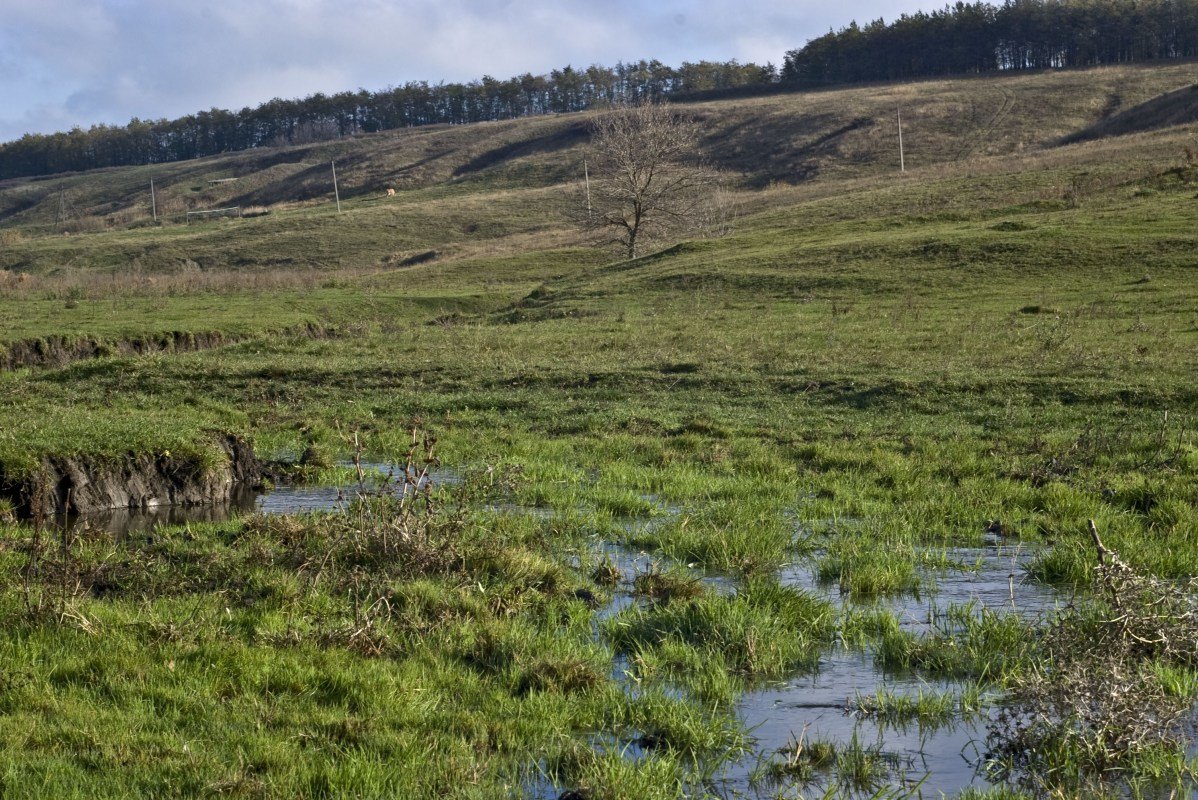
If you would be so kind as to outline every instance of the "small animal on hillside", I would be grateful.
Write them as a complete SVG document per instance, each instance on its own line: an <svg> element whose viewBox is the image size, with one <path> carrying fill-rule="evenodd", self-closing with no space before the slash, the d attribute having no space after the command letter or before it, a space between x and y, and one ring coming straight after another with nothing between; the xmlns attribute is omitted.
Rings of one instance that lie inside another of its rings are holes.
<svg viewBox="0 0 1198 800"><path fill-rule="evenodd" d="M394 188L388 188L387 191L387 196L390 197L395 196L396 193Z"/></svg>

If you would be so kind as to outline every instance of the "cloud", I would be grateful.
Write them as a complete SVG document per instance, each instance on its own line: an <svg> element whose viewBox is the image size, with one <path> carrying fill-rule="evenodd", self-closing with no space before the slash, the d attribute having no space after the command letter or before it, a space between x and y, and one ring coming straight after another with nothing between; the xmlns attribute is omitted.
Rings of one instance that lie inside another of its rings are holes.
<svg viewBox="0 0 1198 800"><path fill-rule="evenodd" d="M781 62L785 51L850 19L813 2L780 4L773 0L661 0L652 4L631 0L335 0L21 0L0 0L0 76L6 97L0 107L0 140L95 123L122 124L132 118L171 118L210 107L241 108L271 99L365 88L375 90L412 80L453 81L546 72L556 67L655 58L670 64L703 59ZM875 7L862 8L861 19L879 17L894 0L871 0Z"/></svg>

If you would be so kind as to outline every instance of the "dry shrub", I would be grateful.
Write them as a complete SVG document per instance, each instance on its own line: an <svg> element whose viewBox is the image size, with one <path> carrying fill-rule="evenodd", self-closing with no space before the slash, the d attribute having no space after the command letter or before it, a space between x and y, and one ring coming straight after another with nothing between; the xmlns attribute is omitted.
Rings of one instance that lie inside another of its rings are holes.
<svg viewBox="0 0 1198 800"><path fill-rule="evenodd" d="M1058 796L1061 792L1099 795L1138 782L1190 780L1184 772L1169 771L1170 757L1186 753L1186 724L1193 700L1165 682L1165 670L1198 668L1198 579L1175 583L1139 574L1102 545L1092 521L1091 529L1100 561L1095 573L1096 604L1069 607L1047 631L1042 642L1044 659L1042 667L1018 679L1007 703L990 726L988 757L998 777L1018 782L1038 796Z"/></svg>
<svg viewBox="0 0 1198 800"><path fill-rule="evenodd" d="M116 210L109 214L106 219L108 226L124 228L151 217L150 210L151 209L136 205Z"/></svg>
<svg viewBox="0 0 1198 800"><path fill-rule="evenodd" d="M734 220L742 214L740 201L737 195L717 185L698 208L697 231L704 238L722 238L732 232Z"/></svg>
<svg viewBox="0 0 1198 800"><path fill-rule="evenodd" d="M338 594L352 593L361 608L377 612L377 598L391 592L396 581L424 577L467 576L471 564L491 563L504 552L499 541L481 541L471 536L471 509L493 494L507 491L508 483L488 475L469 475L449 493L435 492L431 473L440 463L435 454L435 439L413 427L410 449L391 473L372 485L372 478L361 466L361 450L356 448L358 489L346 498L344 513L306 518L259 516L246 521L245 532L267 541L277 563L297 572L314 586L332 584Z"/></svg>
<svg viewBox="0 0 1198 800"><path fill-rule="evenodd" d="M100 232L108 230L108 224L103 217L89 215L75 219L62 222L61 229L64 234L69 233L71 234Z"/></svg>
<svg viewBox="0 0 1198 800"><path fill-rule="evenodd" d="M181 215L190 210L191 204L182 197L160 193L157 199L157 212L160 217L176 215Z"/></svg>

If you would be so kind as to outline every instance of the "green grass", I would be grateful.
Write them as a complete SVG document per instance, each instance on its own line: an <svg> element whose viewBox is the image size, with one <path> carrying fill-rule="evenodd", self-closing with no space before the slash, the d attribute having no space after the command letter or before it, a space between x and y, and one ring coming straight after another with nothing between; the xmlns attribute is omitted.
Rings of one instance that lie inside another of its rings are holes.
<svg viewBox="0 0 1198 800"><path fill-rule="evenodd" d="M974 680L1000 684L1011 676L1038 663L1031 623L1014 613L1001 613L986 609L977 610L969 606L949 607L932 634L922 636L896 629L887 629L882 633L876 653L876 661L882 668L890 670L917 670L928 676Z"/></svg>
<svg viewBox="0 0 1198 800"><path fill-rule="evenodd" d="M780 678L813 668L818 663L819 645L830 638L834 622L834 612L827 602L769 581L750 581L734 596L705 595L690 601L675 599L662 605L631 608L604 622L604 633L618 651L637 658L663 650L678 651L692 650L699 656L677 658L675 662L683 671L689 665L714 662L722 666L721 671L748 680Z"/></svg>
<svg viewBox="0 0 1198 800"><path fill-rule="evenodd" d="M848 702L847 711L860 717L876 720L883 725L900 728L913 723L918 725L921 730L931 730L953 724L959 720L976 717L987 704L980 688L976 685L965 685L959 693L919 689L915 694L898 694L886 687L881 687L873 694L863 694L859 692Z"/></svg>
<svg viewBox="0 0 1198 800"><path fill-rule="evenodd" d="M294 519L252 518L243 524L164 531L152 545L113 546L102 538L28 544L38 556L36 571L30 573L26 531L5 528L0 568L6 576L0 607L8 634L3 643L3 783L6 796L71 796L163 793L316 796L330 794L429 796L501 796L542 756L556 762L559 776L617 797L629 786L651 787L650 797L675 797L679 787L743 748L742 734L730 721L663 694L632 697L610 678L612 653L592 640L587 609L570 595L571 577L534 546L516 547L469 515L425 510L419 503L370 504L341 517ZM631 772L626 764L578 755L580 737L597 730L653 732L663 751Z"/></svg>
<svg viewBox="0 0 1198 800"><path fill-rule="evenodd" d="M754 773L753 783L762 788L777 790L779 796L788 796L785 791L797 788L801 790L818 784L822 796L867 797L911 797L918 791L918 785L910 790L900 782L898 765L878 744L864 745L855 735L841 746L822 740L807 740L805 736L787 746L770 760L759 764Z"/></svg>
<svg viewBox="0 0 1198 800"><path fill-rule="evenodd" d="M818 562L816 576L821 583L837 585L841 592L858 599L917 592L924 581L917 573L913 554L909 549L905 552L858 536L834 544Z"/></svg>

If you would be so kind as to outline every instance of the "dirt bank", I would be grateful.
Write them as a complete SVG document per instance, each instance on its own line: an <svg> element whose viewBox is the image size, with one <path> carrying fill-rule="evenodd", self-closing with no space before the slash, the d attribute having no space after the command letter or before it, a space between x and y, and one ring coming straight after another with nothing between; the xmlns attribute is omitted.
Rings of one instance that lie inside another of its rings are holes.
<svg viewBox="0 0 1198 800"><path fill-rule="evenodd" d="M0 345L0 371L31 367L61 367L76 361L112 356L200 351L262 337L298 337L320 339L336 335L336 330L311 323L276 331L268 331L257 334L232 334L219 331L169 331L112 339L105 339L87 335L59 335L21 340Z"/></svg>
<svg viewBox="0 0 1198 800"><path fill-rule="evenodd" d="M89 513L103 510L174 505L196 505L225 501L236 486L252 486L261 483L264 465L255 455L252 446L242 438L232 435L221 435L216 441L216 460L197 455L147 454L130 453L103 457L46 457L32 474L13 478L0 471L0 492L12 502L23 517L44 517L64 513Z"/></svg>

